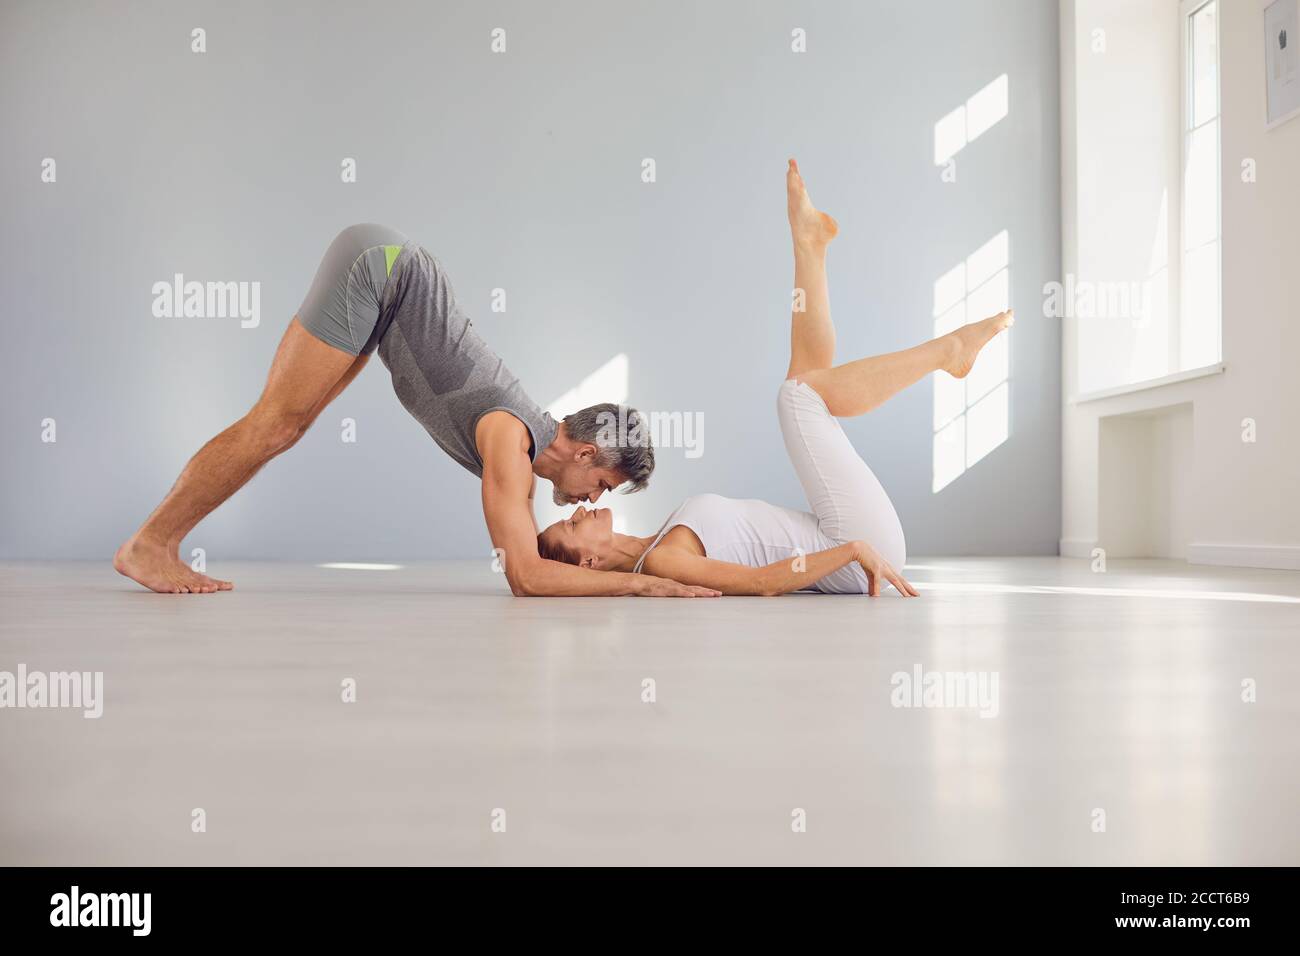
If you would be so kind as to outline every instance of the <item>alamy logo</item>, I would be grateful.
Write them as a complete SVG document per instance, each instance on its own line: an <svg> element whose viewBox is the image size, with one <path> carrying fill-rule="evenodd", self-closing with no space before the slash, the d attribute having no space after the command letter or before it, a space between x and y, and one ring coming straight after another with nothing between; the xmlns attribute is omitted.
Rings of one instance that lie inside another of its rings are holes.
<svg viewBox="0 0 1300 956"><path fill-rule="evenodd" d="M20 663L16 672L0 671L0 708L81 708L85 719L98 719L103 714L103 672L28 672L26 665Z"/></svg>
<svg viewBox="0 0 1300 956"><path fill-rule="evenodd" d="M1155 300L1155 292L1152 280L1137 282L1094 281L1078 279L1074 274L1066 274L1064 283L1050 281L1043 286L1043 314L1045 318L1096 319L1126 319L1145 326L1152 316Z"/></svg>
<svg viewBox="0 0 1300 956"><path fill-rule="evenodd" d="M69 893L56 893L51 898L50 925L56 927L130 927L134 936L149 936L151 929L151 893L81 893L77 885L73 885Z"/></svg>
<svg viewBox="0 0 1300 956"><path fill-rule="evenodd" d="M256 328L260 322L260 281L212 281L206 282L186 281L182 273L175 273L172 282L158 281L152 285L153 300L152 313L157 318L240 318L241 328Z"/></svg>
<svg viewBox="0 0 1300 956"><path fill-rule="evenodd" d="M644 447L648 444L656 448L683 448L687 459L699 458L703 455L704 431L703 413L653 411L643 414L632 412L625 406L620 406L617 417L608 411L597 414L598 429L596 443L603 448L618 447Z"/></svg>
<svg viewBox="0 0 1300 956"><path fill-rule="evenodd" d="M999 712L998 690L999 686L999 672L923 671L921 664L915 664L911 673L900 671L891 675L891 706L898 708L979 709L980 718L994 718Z"/></svg>

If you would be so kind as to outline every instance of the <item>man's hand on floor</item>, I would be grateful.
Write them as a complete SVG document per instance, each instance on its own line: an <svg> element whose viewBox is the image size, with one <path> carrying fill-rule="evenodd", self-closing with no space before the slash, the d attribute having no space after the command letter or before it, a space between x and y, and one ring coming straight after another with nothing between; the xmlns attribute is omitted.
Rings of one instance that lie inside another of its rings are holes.
<svg viewBox="0 0 1300 956"><path fill-rule="evenodd" d="M645 575L640 575L641 582L635 595L646 597L721 597L721 592L711 588L689 585L684 585L672 580Z"/></svg>

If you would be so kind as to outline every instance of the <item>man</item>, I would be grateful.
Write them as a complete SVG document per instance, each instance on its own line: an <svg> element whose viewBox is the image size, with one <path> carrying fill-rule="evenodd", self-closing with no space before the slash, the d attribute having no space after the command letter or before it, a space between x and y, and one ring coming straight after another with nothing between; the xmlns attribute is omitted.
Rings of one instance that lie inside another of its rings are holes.
<svg viewBox="0 0 1300 956"><path fill-rule="evenodd" d="M212 593L234 585L194 571L177 557L180 543L196 524L245 484L266 462L295 444L325 407L348 386L377 349L401 402L450 456L482 479L483 509L492 543L503 552L505 575L514 595L573 595L716 596L719 592L644 575L603 573L540 558L532 503L536 476L553 482L556 503L596 502L603 493L627 482L634 491L645 487L655 463L649 443L600 441L605 415L619 416L616 405L592 406L556 422L530 399L513 375L472 329L440 264L427 251L390 228L369 224L346 228L329 247L306 298L279 345L263 393L247 415L206 444L185 467L169 494L115 556L114 568L153 591L172 593ZM627 432L640 433L638 413L627 410Z"/></svg>

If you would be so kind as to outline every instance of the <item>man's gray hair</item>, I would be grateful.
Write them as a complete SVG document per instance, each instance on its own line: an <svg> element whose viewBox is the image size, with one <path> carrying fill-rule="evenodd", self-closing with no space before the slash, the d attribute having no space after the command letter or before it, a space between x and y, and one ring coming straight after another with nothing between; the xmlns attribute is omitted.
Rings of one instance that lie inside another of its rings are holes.
<svg viewBox="0 0 1300 956"><path fill-rule="evenodd" d="M648 425L644 417L634 408L602 402L565 416L563 420L567 436L574 441L593 444L598 448L597 464L601 467L615 469L628 485L624 493L639 491L645 488L655 466L654 452Z"/></svg>

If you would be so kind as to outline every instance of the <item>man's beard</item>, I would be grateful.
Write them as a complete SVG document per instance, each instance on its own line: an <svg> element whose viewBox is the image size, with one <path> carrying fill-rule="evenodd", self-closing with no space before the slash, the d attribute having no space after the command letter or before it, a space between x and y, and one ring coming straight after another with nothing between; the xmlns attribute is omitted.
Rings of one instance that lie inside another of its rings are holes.
<svg viewBox="0 0 1300 956"><path fill-rule="evenodd" d="M558 506L563 507L572 503L569 496L563 493L557 488L553 486L553 502Z"/></svg>

